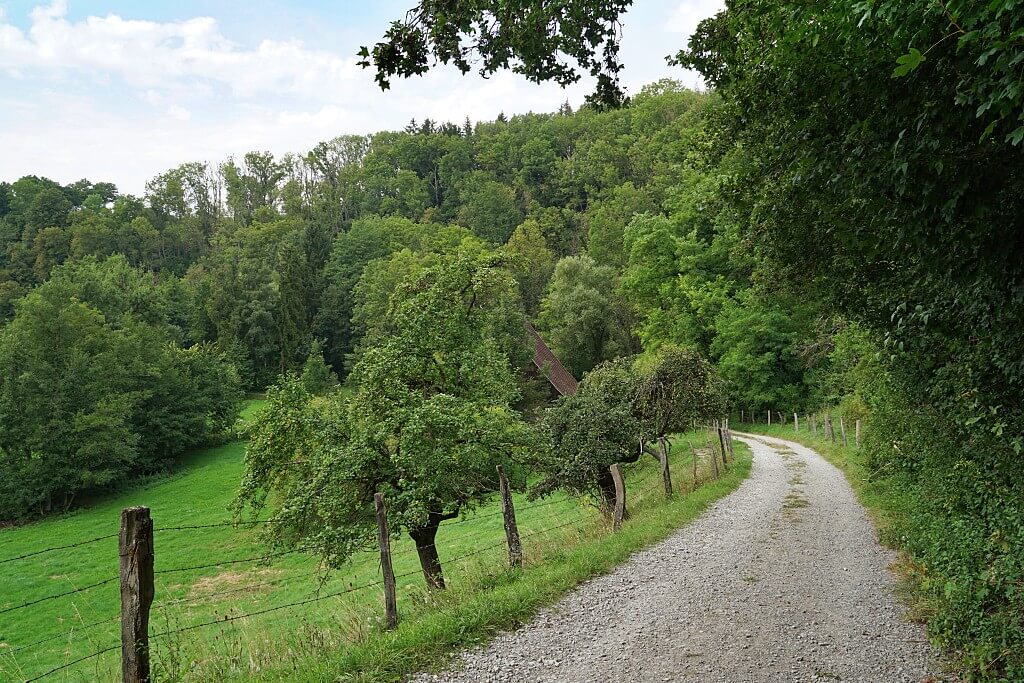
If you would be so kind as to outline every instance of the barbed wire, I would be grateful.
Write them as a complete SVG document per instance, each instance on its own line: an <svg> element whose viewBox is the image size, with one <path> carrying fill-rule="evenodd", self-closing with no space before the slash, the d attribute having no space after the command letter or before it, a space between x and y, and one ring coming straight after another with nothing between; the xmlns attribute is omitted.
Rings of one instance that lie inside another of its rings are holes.
<svg viewBox="0 0 1024 683"><path fill-rule="evenodd" d="M281 523L280 519L269 519L265 520L239 520L217 523L186 525L163 527L154 528L154 532L162 532L184 530L190 530L223 527L244 527L249 525L268 524Z"/></svg>
<svg viewBox="0 0 1024 683"><path fill-rule="evenodd" d="M80 627L74 628L69 631L53 635L37 640L33 642L18 646L3 652L4 655L11 655L17 652L34 647L47 642L68 637L76 633L79 633L101 625L115 621L120 620L122 615L118 614L111 617L86 624Z"/></svg>
<svg viewBox="0 0 1024 683"><path fill-rule="evenodd" d="M25 683L32 683L46 677L86 660L96 657L111 651L121 649L121 645L119 644L92 653L61 665L50 670L44 673L29 679L26 679Z"/></svg>
<svg viewBox="0 0 1024 683"><path fill-rule="evenodd" d="M155 575L174 573L219 567L227 565L258 561L264 561L300 552L297 548L285 551L262 555L255 557L227 560L205 564L182 567L177 567L155 571Z"/></svg>
<svg viewBox="0 0 1024 683"><path fill-rule="evenodd" d="M47 596L18 605L17 606L0 609L0 614L2 614L14 611L47 601L86 591L119 580L120 576L116 576L91 584L81 588L77 588L57 594Z"/></svg>
<svg viewBox="0 0 1024 683"><path fill-rule="evenodd" d="M65 545L51 547L0 560L0 564L7 563L55 551L74 548L92 543L117 537L118 533L113 533Z"/></svg>

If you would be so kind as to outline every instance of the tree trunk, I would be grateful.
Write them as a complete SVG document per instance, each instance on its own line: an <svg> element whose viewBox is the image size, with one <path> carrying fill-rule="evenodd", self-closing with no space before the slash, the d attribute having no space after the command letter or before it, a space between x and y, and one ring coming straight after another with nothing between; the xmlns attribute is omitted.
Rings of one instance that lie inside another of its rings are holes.
<svg viewBox="0 0 1024 683"><path fill-rule="evenodd" d="M616 494L614 480L609 470L605 469L599 472L597 482L600 493L601 499L599 503L601 512L607 519L611 519L612 514L614 510L616 499ZM628 508L623 514L624 519L628 519Z"/></svg>
<svg viewBox="0 0 1024 683"><path fill-rule="evenodd" d="M409 535L414 541L424 577L428 587L432 590L445 590L445 583L435 541L437 532L442 519L441 515L431 514L427 526L409 530Z"/></svg>

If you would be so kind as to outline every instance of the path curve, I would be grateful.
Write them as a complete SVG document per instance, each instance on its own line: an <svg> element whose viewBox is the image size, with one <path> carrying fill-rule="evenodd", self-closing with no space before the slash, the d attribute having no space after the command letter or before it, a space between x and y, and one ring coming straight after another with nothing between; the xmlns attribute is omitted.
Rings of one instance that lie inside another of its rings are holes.
<svg viewBox="0 0 1024 683"><path fill-rule="evenodd" d="M559 683L705 681L710 683L768 681L921 682L939 669L921 628L904 620L904 609L893 595L895 578L889 568L896 556L878 544L873 526L842 474L815 452L797 444L763 436L742 435L754 453L751 475L739 488L664 541L637 553L610 573L582 584L519 630L501 635L487 645L460 654L445 673L414 676L415 683L550 682Z"/></svg>

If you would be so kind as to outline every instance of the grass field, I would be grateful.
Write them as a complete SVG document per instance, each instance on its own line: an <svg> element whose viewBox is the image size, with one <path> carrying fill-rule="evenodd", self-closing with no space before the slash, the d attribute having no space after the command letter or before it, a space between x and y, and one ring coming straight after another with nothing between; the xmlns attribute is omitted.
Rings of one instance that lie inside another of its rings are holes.
<svg viewBox="0 0 1024 683"><path fill-rule="evenodd" d="M63 592L68 595L0 614L0 680L27 680L107 648L113 649L54 672L43 680L70 681L108 681L118 679L119 638L116 534L123 506L149 505L155 525L156 595L150 628L157 680L394 680L406 672L437 663L456 646L482 639L498 628L514 623L577 583L622 561L629 553L660 538L741 481L750 465L746 451L724 478L666 502L653 459L627 468L627 497L633 518L614 536L591 507L559 497L532 504L517 496L517 514L527 557L527 568L513 573L506 568L501 508L494 502L467 519L446 521L437 538L450 590L441 595L426 592L412 544L405 536L393 545L402 626L394 633L382 633L378 622L381 601L377 555L368 552L323 581L314 558L294 553L265 562L243 561L266 553L256 530L224 526L193 529L171 528L225 523L241 475L244 442L235 442L193 454L178 474L159 479L75 513L0 532L0 561L44 549L102 539L74 547L0 563L3 586L0 611ZM672 458L677 489L690 490L689 455ZM201 624L205 626L163 636L156 635ZM259 404L247 406L248 420Z"/></svg>

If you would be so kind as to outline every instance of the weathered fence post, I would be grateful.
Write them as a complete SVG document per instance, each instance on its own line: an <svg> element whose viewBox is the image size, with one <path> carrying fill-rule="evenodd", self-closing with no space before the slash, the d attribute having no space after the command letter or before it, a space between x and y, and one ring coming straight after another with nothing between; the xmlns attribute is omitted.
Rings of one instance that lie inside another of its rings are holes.
<svg viewBox="0 0 1024 683"><path fill-rule="evenodd" d="M727 462L726 457L726 447L725 442L724 429L721 422L717 422L717 431L722 454L722 462L724 466Z"/></svg>
<svg viewBox="0 0 1024 683"><path fill-rule="evenodd" d="M799 433L799 418L797 413L793 413L794 420L794 424L795 432Z"/></svg>
<svg viewBox="0 0 1024 683"><path fill-rule="evenodd" d="M613 528L616 532L620 529L625 515L625 489L624 482L619 465L617 463L610 466L610 472L614 483L616 499L613 514Z"/></svg>
<svg viewBox="0 0 1024 683"><path fill-rule="evenodd" d="M522 547L516 520L513 500L507 477L502 465L497 465L497 470L499 481L505 532L508 548L509 565L514 568L521 568L523 563Z"/></svg>
<svg viewBox="0 0 1024 683"><path fill-rule="evenodd" d="M855 423L855 446L859 449L860 445L861 425L861 420L857 419Z"/></svg>
<svg viewBox="0 0 1024 683"><path fill-rule="evenodd" d="M840 423L842 439L843 446L847 448L847 437L845 429L844 420L842 416L840 416Z"/></svg>
<svg viewBox="0 0 1024 683"><path fill-rule="evenodd" d="M122 510L119 538L119 556L121 611L122 677L124 683L148 683L150 679L150 668L148 634L150 610L154 597L154 558L153 525L148 507L131 507Z"/></svg>
<svg viewBox="0 0 1024 683"><path fill-rule="evenodd" d="M691 451L692 457L692 470L693 478L691 492L696 490L698 483L698 455L691 442L687 441L687 443Z"/></svg>
<svg viewBox="0 0 1024 683"><path fill-rule="evenodd" d="M716 480L720 477L720 473L715 449L709 434L706 434L707 443L713 468L713 473Z"/></svg>
<svg viewBox="0 0 1024 683"><path fill-rule="evenodd" d="M817 436L817 414L815 413L811 415L812 430L815 437Z"/></svg>
<svg viewBox="0 0 1024 683"><path fill-rule="evenodd" d="M744 421L744 416L745 414L743 409L741 409L741 423L745 422Z"/></svg>
<svg viewBox="0 0 1024 683"><path fill-rule="evenodd" d="M825 420L826 436L834 443L836 439L833 425L830 413L826 413Z"/></svg>
<svg viewBox="0 0 1024 683"><path fill-rule="evenodd" d="M659 446L659 458L661 466L661 471L665 495L670 498L673 494L673 490L669 465L669 446L666 437L661 436L658 440Z"/></svg>
<svg viewBox="0 0 1024 683"><path fill-rule="evenodd" d="M768 421L767 422L768 426L772 425L771 424L771 412L773 412L769 409L767 412Z"/></svg>
<svg viewBox="0 0 1024 683"><path fill-rule="evenodd" d="M390 537L387 518L387 510L382 493L375 493L374 498L378 531L381 566L383 577L385 604L385 623L388 630L396 629L398 620L396 592L396 582L391 560L390 543Z"/></svg>

